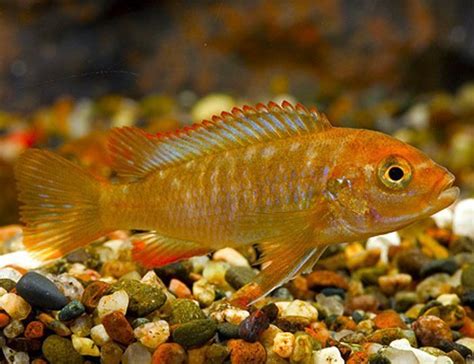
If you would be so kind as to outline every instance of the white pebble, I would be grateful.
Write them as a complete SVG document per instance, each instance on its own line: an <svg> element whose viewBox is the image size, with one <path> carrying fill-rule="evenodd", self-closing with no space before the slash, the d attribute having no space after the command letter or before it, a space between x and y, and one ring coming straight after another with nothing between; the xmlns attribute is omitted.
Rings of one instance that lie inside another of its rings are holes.
<svg viewBox="0 0 474 364"><path fill-rule="evenodd" d="M431 217L435 222L438 227L444 229L448 229L452 227L453 219L453 213L452 209L448 207L442 210L431 216Z"/></svg>
<svg viewBox="0 0 474 364"><path fill-rule="evenodd" d="M443 305L457 305L461 302L460 301L459 297L455 294L443 294L439 296L435 299Z"/></svg>
<svg viewBox="0 0 474 364"><path fill-rule="evenodd" d="M400 237L397 232L392 232L386 234L375 236L368 239L366 245L366 249L370 250L371 249L380 249L380 261L384 263L388 263L388 253L390 246L399 246L401 242Z"/></svg>
<svg viewBox="0 0 474 364"><path fill-rule="evenodd" d="M250 266L246 258L240 253L236 250L232 248L224 248L219 250L218 250L214 253L213 258L215 260L221 260L226 262L234 266L243 266L250 267Z"/></svg>
<svg viewBox="0 0 474 364"><path fill-rule="evenodd" d="M28 354L25 352L17 352L14 356L13 364L28 364L30 363L30 359Z"/></svg>
<svg viewBox="0 0 474 364"><path fill-rule="evenodd" d="M0 279L9 279L15 281L13 282L18 282L22 275L21 273L14 269L9 267L4 268L0 269Z"/></svg>
<svg viewBox="0 0 474 364"><path fill-rule="evenodd" d="M90 335L92 339L98 346L102 346L103 345L111 340L105 329L105 327L101 324L100 324L91 328L90 333Z"/></svg>
<svg viewBox="0 0 474 364"><path fill-rule="evenodd" d="M122 356L121 364L150 364L152 359L151 354L146 347L139 343L135 342L127 347L127 348Z"/></svg>
<svg viewBox="0 0 474 364"><path fill-rule="evenodd" d="M272 350L278 355L283 358L289 358L292 353L294 348L295 338L293 334L288 332L282 332L276 334L274 338Z"/></svg>
<svg viewBox="0 0 474 364"><path fill-rule="evenodd" d="M456 343L459 344L463 345L467 347L473 351L474 353L474 338L467 337L463 337L463 338L457 340Z"/></svg>
<svg viewBox="0 0 474 364"><path fill-rule="evenodd" d="M100 299L97 307L98 315L101 319L106 315L113 312L117 311L122 312L125 316L128 306L129 302L129 298L127 294L124 290L118 290L112 294L104 296Z"/></svg>
<svg viewBox="0 0 474 364"><path fill-rule="evenodd" d="M430 364L434 364L438 362L436 357L426 352L416 348L411 347L410 342L406 339L398 339L400 340L395 340L390 343L390 347L398 350L404 353L394 353L394 357L389 357L392 363L397 364L399 363L402 364L406 363L408 361L405 357L409 357L405 353L411 353L415 358L415 364L422 363ZM401 358L402 354L405 354L404 358ZM452 363L452 361L448 362L445 363Z"/></svg>
<svg viewBox="0 0 474 364"><path fill-rule="evenodd" d="M204 279L200 279L193 283L192 292L194 296L197 300L200 303L204 306L208 306L214 301L216 296L214 287L210 284Z"/></svg>
<svg viewBox="0 0 474 364"><path fill-rule="evenodd" d="M282 317L297 316L304 317L309 319L312 321L316 321L318 317L318 310L314 306L307 302L297 299L292 302L288 306L282 313Z"/></svg>
<svg viewBox="0 0 474 364"><path fill-rule="evenodd" d="M72 344L74 348L79 354L87 356L93 356L97 357L100 356L100 351L98 347L94 342L94 341L88 338L81 337L73 334L71 337L72 341Z"/></svg>
<svg viewBox="0 0 474 364"><path fill-rule="evenodd" d="M152 271L149 271L142 277L141 282L142 283L167 290L166 286L164 284L154 271L150 270Z"/></svg>
<svg viewBox="0 0 474 364"><path fill-rule="evenodd" d="M20 296L13 293L7 293L0 297L0 308L4 310L10 316L14 319L19 320L24 320L28 316L31 311L31 306Z"/></svg>
<svg viewBox="0 0 474 364"><path fill-rule="evenodd" d="M466 236L474 239L474 198L470 198L461 201L456 205L454 209L453 230L456 235L462 236Z"/></svg>
<svg viewBox="0 0 474 364"><path fill-rule="evenodd" d="M313 352L313 363L316 364L344 364L344 361L337 347L328 347L330 348L326 348L316 351Z"/></svg>
<svg viewBox="0 0 474 364"><path fill-rule="evenodd" d="M167 341L170 335L170 331L169 324L163 320L148 323L141 325L134 330L134 334L137 339L145 346L151 349L155 349L161 344Z"/></svg>

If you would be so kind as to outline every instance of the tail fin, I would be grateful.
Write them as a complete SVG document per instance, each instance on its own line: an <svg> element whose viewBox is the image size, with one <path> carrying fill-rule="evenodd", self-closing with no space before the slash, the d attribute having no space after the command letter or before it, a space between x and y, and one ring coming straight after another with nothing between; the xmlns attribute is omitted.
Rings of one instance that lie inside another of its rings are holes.
<svg viewBox="0 0 474 364"><path fill-rule="evenodd" d="M51 152L34 149L29 149L21 155L15 169L19 199L23 204L20 209L21 220L27 226L24 230L24 244L32 254L43 260L55 259L110 232L101 223L99 212L99 202L101 182L80 167L61 157Z"/></svg>

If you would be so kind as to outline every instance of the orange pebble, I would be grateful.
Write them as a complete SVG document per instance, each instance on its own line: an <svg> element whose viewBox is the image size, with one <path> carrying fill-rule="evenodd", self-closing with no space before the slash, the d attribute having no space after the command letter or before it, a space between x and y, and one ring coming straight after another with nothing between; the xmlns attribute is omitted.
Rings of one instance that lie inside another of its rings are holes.
<svg viewBox="0 0 474 364"><path fill-rule="evenodd" d="M461 333L465 336L468 337L474 338L474 321L468 317L466 315L463 320L463 325L459 331Z"/></svg>
<svg viewBox="0 0 474 364"><path fill-rule="evenodd" d="M368 362L368 355L367 353L363 351L358 351L360 352L356 352L350 356L346 363L347 364L367 364Z"/></svg>
<svg viewBox="0 0 474 364"><path fill-rule="evenodd" d="M27 326L24 333L24 336L31 339L40 338L44 335L44 329L45 327L43 323L39 321L31 321Z"/></svg>
<svg viewBox="0 0 474 364"><path fill-rule="evenodd" d="M153 354L152 359L152 364L183 364L187 362L187 356L186 352L182 346L176 343L165 343L158 346L158 347Z"/></svg>
<svg viewBox="0 0 474 364"><path fill-rule="evenodd" d="M305 331L309 334L315 339L321 343L323 347L325 347L329 338L330 338L330 333L327 328L325 324L321 322L316 322L312 323L310 328L306 328Z"/></svg>
<svg viewBox="0 0 474 364"><path fill-rule="evenodd" d="M5 313L0 313L0 328L4 328L5 327L9 324L11 320L9 316Z"/></svg>
<svg viewBox="0 0 474 364"><path fill-rule="evenodd" d="M391 328L400 328L405 329L406 325L402 320L400 316L396 311L392 310L381 311L375 318L374 321L376 327L380 329Z"/></svg>

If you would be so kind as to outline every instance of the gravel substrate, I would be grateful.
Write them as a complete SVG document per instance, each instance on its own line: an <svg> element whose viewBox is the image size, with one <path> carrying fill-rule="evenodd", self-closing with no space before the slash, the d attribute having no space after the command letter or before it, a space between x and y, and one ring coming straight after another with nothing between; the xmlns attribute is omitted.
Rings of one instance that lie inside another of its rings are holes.
<svg viewBox="0 0 474 364"><path fill-rule="evenodd" d="M53 264L28 271L19 264L0 268L0 323L3 333L0 339L4 361L10 363L123 363L127 364L168 363L301 363L327 364L350 363L471 363L474 346L474 263L473 200L465 200L454 210L445 210L430 219L399 232L372 238L367 241L335 246L321 259L313 273L299 277L251 307L238 307L232 299L236 291L250 281L259 270L252 266L258 256L258 248L249 247L239 251L228 248L216 252L210 257L197 257L153 270L146 271L131 260L131 245L126 232L117 232L105 240L74 252ZM21 228L7 227L0 230L4 245L21 247Z"/></svg>

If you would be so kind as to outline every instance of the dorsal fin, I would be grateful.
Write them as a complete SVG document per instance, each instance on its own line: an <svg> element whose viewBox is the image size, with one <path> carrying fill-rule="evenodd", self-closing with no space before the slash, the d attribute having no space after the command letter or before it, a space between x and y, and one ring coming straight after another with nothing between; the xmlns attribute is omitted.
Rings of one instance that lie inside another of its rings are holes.
<svg viewBox="0 0 474 364"><path fill-rule="evenodd" d="M212 121L206 120L198 124L183 128L171 133L151 135L137 128L129 127L112 129L109 146L114 167L121 177L136 178L142 177L154 170L167 168L203 156L272 140L280 139L322 131L332 127L326 117L315 109L309 110L299 103L295 107L285 100L280 106L271 101L268 105L259 104L254 107L245 106L241 109L235 107L230 113L224 112L219 116L212 117Z"/></svg>

